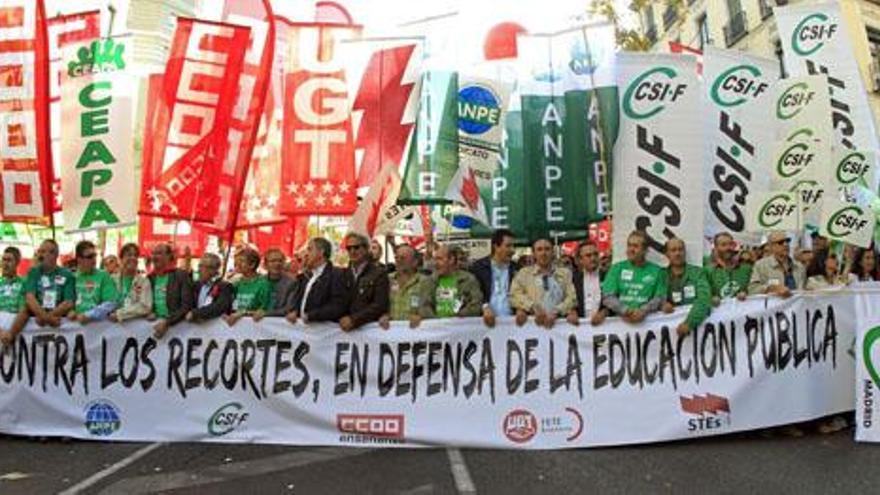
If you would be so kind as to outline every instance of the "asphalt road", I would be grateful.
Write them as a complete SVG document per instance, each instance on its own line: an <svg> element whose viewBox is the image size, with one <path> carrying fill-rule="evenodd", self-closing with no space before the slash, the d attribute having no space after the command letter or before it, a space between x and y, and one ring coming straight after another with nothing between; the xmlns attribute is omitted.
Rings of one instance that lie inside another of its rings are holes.
<svg viewBox="0 0 880 495"><path fill-rule="evenodd" d="M44 441L0 436L0 494L73 493L134 494L149 493L309 493L407 494L458 493L764 493L784 494L877 493L880 475L872 466L880 464L880 446L854 443L851 429L831 435L808 434L801 438L753 433L653 445L569 451L520 451L436 449L400 449L310 448L248 445L184 444L142 444Z"/></svg>

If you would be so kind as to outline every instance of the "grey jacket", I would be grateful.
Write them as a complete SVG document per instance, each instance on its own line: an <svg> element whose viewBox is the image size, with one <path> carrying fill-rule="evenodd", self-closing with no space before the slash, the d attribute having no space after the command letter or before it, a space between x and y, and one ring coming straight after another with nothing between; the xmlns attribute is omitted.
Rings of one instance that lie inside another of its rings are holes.
<svg viewBox="0 0 880 495"><path fill-rule="evenodd" d="M748 291L750 295L759 294L763 294L769 286L776 285L784 285L785 281L785 272L774 256L765 256L753 265L752 273ZM806 268L799 262L790 258L789 260L791 272L795 280L796 290L800 290L804 289L806 280Z"/></svg>
<svg viewBox="0 0 880 495"><path fill-rule="evenodd" d="M273 317L279 317L284 316L295 309L298 280L287 274L282 274L281 279L274 285L274 292L271 299L272 303L270 310L266 312L266 316Z"/></svg>

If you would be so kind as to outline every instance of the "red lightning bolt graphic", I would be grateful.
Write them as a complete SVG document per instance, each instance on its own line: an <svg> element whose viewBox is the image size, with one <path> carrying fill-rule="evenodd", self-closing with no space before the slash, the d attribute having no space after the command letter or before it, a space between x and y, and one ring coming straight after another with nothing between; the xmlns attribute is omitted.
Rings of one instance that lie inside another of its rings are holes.
<svg viewBox="0 0 880 495"><path fill-rule="evenodd" d="M468 207L474 211L478 211L479 199L479 191L473 170L469 168L467 176L463 178L461 189L461 195Z"/></svg>
<svg viewBox="0 0 880 495"><path fill-rule="evenodd" d="M390 176L383 186L377 199L372 202L370 211L367 220L367 230L370 237L372 237L377 227L379 214L393 184L392 176L391 178Z"/></svg>
<svg viewBox="0 0 880 495"><path fill-rule="evenodd" d="M358 177L358 187L370 186L384 166L398 166L403 155L413 123L401 123L415 83L402 84L402 80L414 51L416 45L407 45L374 52L364 73L353 109L362 110L363 114L355 147L365 151Z"/></svg>

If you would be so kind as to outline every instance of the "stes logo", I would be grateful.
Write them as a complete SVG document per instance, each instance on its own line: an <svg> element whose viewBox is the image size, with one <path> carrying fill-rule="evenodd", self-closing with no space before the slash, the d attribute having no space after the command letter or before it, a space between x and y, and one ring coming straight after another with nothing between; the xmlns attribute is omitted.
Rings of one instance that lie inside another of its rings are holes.
<svg viewBox="0 0 880 495"><path fill-rule="evenodd" d="M767 90L768 84L758 79L764 74L754 65L743 64L731 68L724 72L716 78L712 86L710 96L717 105L724 107L734 107L746 102L748 98L756 98Z"/></svg>
<svg viewBox="0 0 880 495"><path fill-rule="evenodd" d="M501 110L500 105L500 98L490 89L481 85L471 85L460 89L458 96L458 128L467 134L476 135L484 134L500 123Z"/></svg>
<svg viewBox="0 0 880 495"><path fill-rule="evenodd" d="M532 439L538 432L538 422L535 416L530 412L524 409L517 409L507 414L503 421L502 428L505 435L509 440L515 443L525 443Z"/></svg>
<svg viewBox="0 0 880 495"><path fill-rule="evenodd" d="M777 101L777 118L784 120L788 120L793 118L803 111L813 100L816 94L809 86L806 82L800 82L790 86L782 93Z"/></svg>
<svg viewBox="0 0 880 495"><path fill-rule="evenodd" d="M680 404L683 412L690 415L696 416L688 420L688 431L700 431L717 429L722 427L725 422L729 426L731 410L729 400L725 397L714 395L710 393L703 396L695 394L691 397L684 396L680 396Z"/></svg>
<svg viewBox="0 0 880 495"><path fill-rule="evenodd" d="M836 176L840 184L845 185L851 185L859 181L866 185L865 175L870 168L870 164L866 155L860 152L852 152L844 157L837 165Z"/></svg>
<svg viewBox="0 0 880 495"><path fill-rule="evenodd" d="M846 237L855 232L863 230L871 225L870 216L866 214L865 210L855 205L848 205L832 214L826 226L828 233L834 237Z"/></svg>
<svg viewBox="0 0 880 495"><path fill-rule="evenodd" d="M828 41L835 35L839 27L837 23L832 23L827 15L822 13L814 13L806 17L797 25L792 34L791 45L794 51L799 55L804 56L808 56L813 54L820 50L824 45Z"/></svg>
<svg viewBox="0 0 880 495"><path fill-rule="evenodd" d="M686 84L674 82L678 75L674 68L662 66L650 69L639 76L628 86L624 95L623 105L624 113L631 119L640 120L652 117L663 111L668 103L674 103L685 94Z"/></svg>
<svg viewBox="0 0 880 495"><path fill-rule="evenodd" d="M767 229L774 227L780 223L795 212L797 204L792 195L785 193L780 193L770 198L760 209L758 221L761 227Z"/></svg>
<svg viewBox="0 0 880 495"><path fill-rule="evenodd" d="M241 404L236 402L232 402L222 406L216 410L208 420L207 429L209 434L213 436L223 436L239 428L247 422L249 415Z"/></svg>

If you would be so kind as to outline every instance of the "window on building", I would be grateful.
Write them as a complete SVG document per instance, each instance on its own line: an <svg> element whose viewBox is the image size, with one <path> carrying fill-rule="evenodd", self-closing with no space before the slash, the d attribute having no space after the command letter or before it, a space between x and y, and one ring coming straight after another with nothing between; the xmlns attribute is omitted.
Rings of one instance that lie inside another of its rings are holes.
<svg viewBox="0 0 880 495"><path fill-rule="evenodd" d="M737 13L742 12L742 6L740 0L727 0L727 5L729 14L732 19Z"/></svg>

